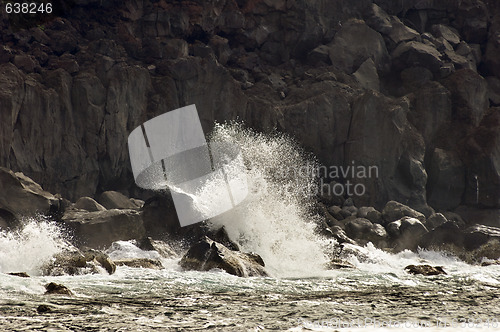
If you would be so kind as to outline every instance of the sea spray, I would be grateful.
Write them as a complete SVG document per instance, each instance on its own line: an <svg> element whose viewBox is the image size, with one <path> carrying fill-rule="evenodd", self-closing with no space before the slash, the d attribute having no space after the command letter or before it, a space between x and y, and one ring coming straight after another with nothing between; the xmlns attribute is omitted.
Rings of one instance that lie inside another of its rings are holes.
<svg viewBox="0 0 500 332"><path fill-rule="evenodd" d="M225 227L231 239L238 242L242 250L256 252L263 258L267 269L272 275L294 277L314 276L322 272L328 260L325 251L325 244L314 232L319 217L313 214L314 196L317 191L317 182L314 174L306 172L297 175L293 170L306 169L316 163L312 157L307 155L292 138L283 134L266 134L258 133L237 123L216 125L210 136L210 142L230 142L238 145L241 150L246 170L249 193L245 201L228 212L210 219L209 224L214 228ZM216 194L217 186L208 185L202 195ZM219 186L220 190L226 190L225 186Z"/></svg>
<svg viewBox="0 0 500 332"><path fill-rule="evenodd" d="M47 262L56 254L71 246L65 240L62 231L55 223L48 220L42 216L34 218L29 218L25 219L19 229L12 231L4 231L0 232L0 273L19 272L26 272L31 275L40 275L43 264Z"/></svg>

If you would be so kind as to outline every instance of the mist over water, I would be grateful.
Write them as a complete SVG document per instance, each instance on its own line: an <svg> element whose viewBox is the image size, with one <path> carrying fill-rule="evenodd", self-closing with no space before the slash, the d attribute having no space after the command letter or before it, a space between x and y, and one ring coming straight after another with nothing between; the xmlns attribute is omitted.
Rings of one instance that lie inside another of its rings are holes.
<svg viewBox="0 0 500 332"><path fill-rule="evenodd" d="M317 186L317 182L313 175L304 174L298 177L291 176L287 170L304 168L314 162L311 156L307 156L293 139L283 134L266 134L258 133L239 124L217 124L210 137L210 142L227 142L237 144L241 150L245 166L249 193L246 199L239 205L227 212L209 220L209 224L214 228L225 227L231 239L239 244L242 250L256 252L262 257L271 275L283 277L311 277L320 274L328 260L326 250L334 250L329 241L323 240L315 234L316 221L320 218L312 213ZM209 186L210 190L204 194L211 192L216 197L216 190L225 190L224 186Z"/></svg>
<svg viewBox="0 0 500 332"><path fill-rule="evenodd" d="M31 275L39 275L41 272L40 268L56 254L71 246L64 240L62 231L55 223L48 220L44 217L40 216L36 218L25 219L21 227L11 232L7 231L0 232L0 273L19 272L26 272Z"/></svg>

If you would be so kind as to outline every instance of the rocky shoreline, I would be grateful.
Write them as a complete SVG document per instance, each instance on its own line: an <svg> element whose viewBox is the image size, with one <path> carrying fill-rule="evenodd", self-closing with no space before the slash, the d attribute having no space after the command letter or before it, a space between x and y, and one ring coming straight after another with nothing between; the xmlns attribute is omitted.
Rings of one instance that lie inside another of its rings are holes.
<svg viewBox="0 0 500 332"><path fill-rule="evenodd" d="M3 188L0 198L0 223L2 231L15 231L30 216L52 220L65 230L73 247L56 255L42 267L42 274L47 275L98 273L100 269L110 274L114 273L117 265L156 269L164 268L159 259L131 258L112 260L104 250L120 249L117 241L133 240L139 249L157 252L160 257L173 259L183 256L179 263L183 269L206 271L213 269L220 269L237 276L266 276L265 263L257 253L245 253L240 251L238 244L230 239L224 228L214 231L205 226L204 222L187 227L180 228L171 200L166 195L147 202L125 196L118 192L108 191L100 195L97 201L89 197L82 197L74 203L43 190L41 186L21 173L16 173L0 167L0 182ZM500 227L482 225L453 212L433 213L427 217L423 214L399 202L389 201L381 212L372 207L356 207L352 199L328 195L320 197L317 208L322 218L317 227L317 232L327 238L335 239L335 244L331 246L331 263L324 268L354 268L342 258L357 246L363 246L370 242L377 247L392 253L408 250L416 251L423 249L443 251L455 255L470 264L481 264L485 266L500 263ZM431 275L446 273L441 268L425 265L419 266L407 266L409 273ZM182 239L182 245L175 248L168 244ZM19 271L8 271L14 275L25 276ZM342 206L328 204L332 202L343 202ZM490 219L490 225L496 220Z"/></svg>

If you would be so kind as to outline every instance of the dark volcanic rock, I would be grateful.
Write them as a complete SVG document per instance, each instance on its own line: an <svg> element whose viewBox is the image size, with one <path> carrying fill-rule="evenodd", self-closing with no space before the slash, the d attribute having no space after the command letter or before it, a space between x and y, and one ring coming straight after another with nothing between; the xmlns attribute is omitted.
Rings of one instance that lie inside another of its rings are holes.
<svg viewBox="0 0 500 332"><path fill-rule="evenodd" d="M146 235L141 212L130 209L114 210L109 210L89 212L82 210L69 210L65 212L62 218L62 222L73 231L77 244L95 248L103 248L109 246L112 242L120 240L141 239Z"/></svg>
<svg viewBox="0 0 500 332"><path fill-rule="evenodd" d="M107 209L134 209L138 206L132 202L129 198L122 194L118 192L114 191L106 191L101 194L99 198L99 203L103 205Z"/></svg>
<svg viewBox="0 0 500 332"><path fill-rule="evenodd" d="M389 64L389 56L383 39L381 35L369 27L363 21L353 20L344 24L339 32L335 36L333 43L331 44L329 53L332 64L347 73L352 73L358 69L367 59L372 58L376 69L383 72ZM354 39L358 42L353 43Z"/></svg>
<svg viewBox="0 0 500 332"><path fill-rule="evenodd" d="M137 245L140 249L148 251L154 250L154 251L158 252L159 255L165 258L173 258L177 256L176 252L172 249L170 245L163 241L159 240L155 240L150 237L146 237L139 241Z"/></svg>
<svg viewBox="0 0 500 332"><path fill-rule="evenodd" d="M262 258L258 255L253 253L244 253L237 251L232 251L223 245L205 237L193 245L183 257L180 262L181 267L188 270L195 270L206 271L217 268L222 269L228 273L241 277L250 276L267 276Z"/></svg>
<svg viewBox="0 0 500 332"><path fill-rule="evenodd" d="M12 272L8 273L9 275L21 277L25 278L29 278L30 276L25 272Z"/></svg>
<svg viewBox="0 0 500 332"><path fill-rule="evenodd" d="M126 266L136 268L145 268L159 270L164 268L161 262L161 261L153 259L145 258L127 258L129 259L124 259L114 260L113 262L118 266Z"/></svg>
<svg viewBox="0 0 500 332"><path fill-rule="evenodd" d="M0 213L0 217L4 217L13 216L17 218L34 215L38 213L43 214L48 214L58 212L60 204L59 199L50 193L44 190L36 183L22 173L15 173L7 169L0 167L0 211L7 211L3 213Z"/></svg>
<svg viewBox="0 0 500 332"><path fill-rule="evenodd" d="M46 290L45 294L48 295L58 294L59 295L67 295L72 296L73 294L67 287L61 284L57 284L52 282L46 285L45 286Z"/></svg>
<svg viewBox="0 0 500 332"><path fill-rule="evenodd" d="M66 251L55 255L53 260L45 265L44 264L43 271L44 275L60 275L67 274L72 275L90 273L99 273L98 267L105 269L109 274L113 274L115 272L116 266L114 262L104 253L100 251L89 249L83 250Z"/></svg>
<svg viewBox="0 0 500 332"><path fill-rule="evenodd" d="M408 273L415 274L419 274L427 276L446 274L442 267L438 266L422 265L408 265L405 269Z"/></svg>
<svg viewBox="0 0 500 332"><path fill-rule="evenodd" d="M400 219L404 217L409 217L418 219L421 222L425 222L425 216L421 213L412 209L405 205L395 201L389 201L383 209L382 214L383 219L387 222L391 222Z"/></svg>
<svg viewBox="0 0 500 332"><path fill-rule="evenodd" d="M74 209L77 209L89 211L89 212L102 211L106 210L106 208L100 204L98 203L93 199L89 197L80 197L73 206Z"/></svg>

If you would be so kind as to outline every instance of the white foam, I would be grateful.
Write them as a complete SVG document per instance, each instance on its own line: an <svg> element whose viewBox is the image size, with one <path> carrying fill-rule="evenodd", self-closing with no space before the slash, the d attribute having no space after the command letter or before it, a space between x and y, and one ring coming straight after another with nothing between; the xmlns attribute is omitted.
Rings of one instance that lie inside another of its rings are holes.
<svg viewBox="0 0 500 332"><path fill-rule="evenodd" d="M4 273L15 272L25 272L31 275L41 275L40 267L51 259L55 255L70 245L64 240L60 228L53 222L49 222L43 217L25 219L23 226L19 229L11 232L4 231L0 233L0 272Z"/></svg>

